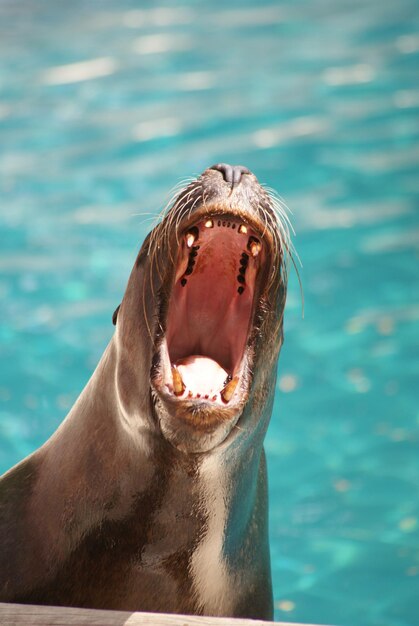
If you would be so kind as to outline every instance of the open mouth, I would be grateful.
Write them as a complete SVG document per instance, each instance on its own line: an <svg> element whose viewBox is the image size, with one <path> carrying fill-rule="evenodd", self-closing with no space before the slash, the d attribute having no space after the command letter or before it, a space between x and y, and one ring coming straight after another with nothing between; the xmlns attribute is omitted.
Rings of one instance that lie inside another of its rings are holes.
<svg viewBox="0 0 419 626"><path fill-rule="evenodd" d="M251 336L262 276L268 259L267 245L262 236L248 223L235 216L224 214L205 216L184 230L179 242L174 280L167 310L163 375L159 385L165 396L174 400L220 406L233 405L239 402L247 378L245 353Z"/></svg>

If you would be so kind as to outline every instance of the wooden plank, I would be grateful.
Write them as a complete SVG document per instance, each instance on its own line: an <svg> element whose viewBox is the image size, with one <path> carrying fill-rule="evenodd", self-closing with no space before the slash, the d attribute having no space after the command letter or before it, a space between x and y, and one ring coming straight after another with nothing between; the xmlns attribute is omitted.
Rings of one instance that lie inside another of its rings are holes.
<svg viewBox="0 0 419 626"><path fill-rule="evenodd" d="M0 622L1 626L113 626L245 626L263 626L272 625L275 623L258 620L222 618L150 613L98 610L61 607L27 605L0 603ZM303 626L294 623L290 624L276 622L274 626Z"/></svg>

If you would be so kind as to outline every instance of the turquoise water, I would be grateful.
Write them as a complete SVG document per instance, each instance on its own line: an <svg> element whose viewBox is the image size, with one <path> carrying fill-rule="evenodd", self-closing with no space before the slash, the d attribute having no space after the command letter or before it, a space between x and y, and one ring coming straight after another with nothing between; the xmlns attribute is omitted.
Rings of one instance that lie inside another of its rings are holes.
<svg viewBox="0 0 419 626"><path fill-rule="evenodd" d="M292 275L285 325L286 341L280 358L277 399L267 440L270 481L272 567L277 619L346 625L413 626L419 623L419 461L418 366L419 304L418 273L419 231L419 2L302 0L282 2L187 2L175 3L11 1L0 1L0 288L2 315L0 319L0 470L4 470L40 445L55 430L91 374L112 333L111 316L122 295L138 247L175 183L217 161L244 163L285 198L293 213L305 298L304 321L297 279Z"/></svg>

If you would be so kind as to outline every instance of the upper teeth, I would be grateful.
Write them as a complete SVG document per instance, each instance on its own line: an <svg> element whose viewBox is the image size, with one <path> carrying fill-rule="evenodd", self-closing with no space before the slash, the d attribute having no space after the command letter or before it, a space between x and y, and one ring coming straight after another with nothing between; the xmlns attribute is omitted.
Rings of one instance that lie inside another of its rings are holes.
<svg viewBox="0 0 419 626"><path fill-rule="evenodd" d="M259 253L261 249L261 244L258 242L252 242L250 246L250 251L253 257L256 257Z"/></svg>
<svg viewBox="0 0 419 626"><path fill-rule="evenodd" d="M193 233L189 233L186 235L186 239L187 247L190 248L191 248L195 240L195 236Z"/></svg>

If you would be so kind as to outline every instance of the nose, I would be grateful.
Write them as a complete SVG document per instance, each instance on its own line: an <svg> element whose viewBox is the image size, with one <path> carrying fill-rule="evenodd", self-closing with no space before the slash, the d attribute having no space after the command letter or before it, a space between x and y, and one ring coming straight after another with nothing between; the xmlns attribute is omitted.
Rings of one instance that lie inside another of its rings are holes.
<svg viewBox="0 0 419 626"><path fill-rule="evenodd" d="M240 165L231 165L224 163L220 163L212 166L210 169L216 170L220 172L223 176L224 180L228 183L232 185L232 189L236 185L240 183L243 174L251 174L250 170L244 166Z"/></svg>

